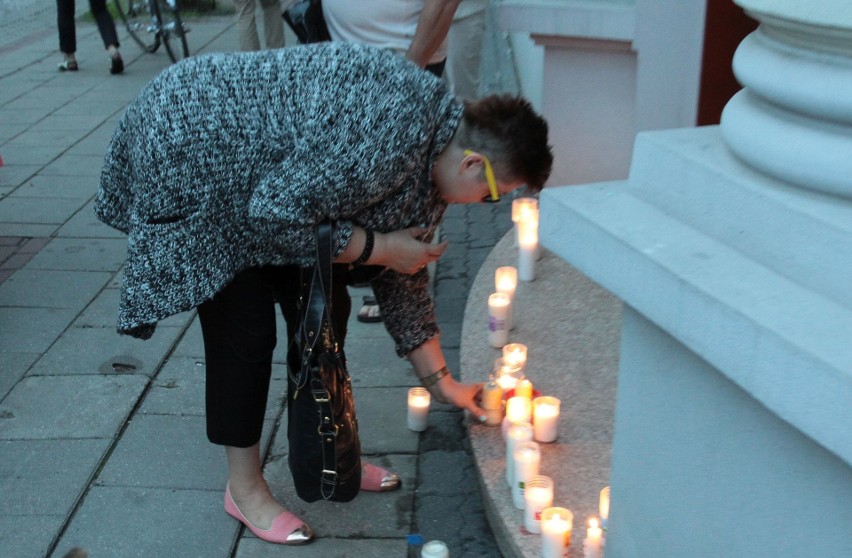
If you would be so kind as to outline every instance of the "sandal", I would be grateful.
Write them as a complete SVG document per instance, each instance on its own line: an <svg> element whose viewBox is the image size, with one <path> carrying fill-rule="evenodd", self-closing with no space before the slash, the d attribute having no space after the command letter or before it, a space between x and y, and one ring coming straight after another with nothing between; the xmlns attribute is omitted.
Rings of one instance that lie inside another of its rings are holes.
<svg viewBox="0 0 852 558"><path fill-rule="evenodd" d="M112 75L123 73L124 68L123 60L117 52L110 57L110 65L109 70Z"/></svg>
<svg viewBox="0 0 852 558"><path fill-rule="evenodd" d="M78 71L78 65L76 61L72 60L66 60L58 65L59 72L72 71Z"/></svg>
<svg viewBox="0 0 852 558"><path fill-rule="evenodd" d="M358 321L365 323L374 323L381 322L382 320L381 312L377 301L374 296L369 295L363 297L363 304L357 315Z"/></svg>
<svg viewBox="0 0 852 558"><path fill-rule="evenodd" d="M398 475L383 468L369 463L362 463L362 473L360 486L361 490L372 492L388 492L400 489L402 482Z"/></svg>

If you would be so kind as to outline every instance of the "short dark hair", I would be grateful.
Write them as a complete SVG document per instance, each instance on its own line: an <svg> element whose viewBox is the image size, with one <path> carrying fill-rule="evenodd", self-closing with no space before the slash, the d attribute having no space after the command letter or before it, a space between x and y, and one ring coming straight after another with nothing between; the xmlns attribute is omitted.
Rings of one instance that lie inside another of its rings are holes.
<svg viewBox="0 0 852 558"><path fill-rule="evenodd" d="M519 180L524 182L529 190L534 193L541 190L552 170L553 158L551 148L548 144L548 126L546 121L534 111L529 101L521 97L505 94L488 96L476 101L464 101L463 123L458 132L458 142L460 146L483 153L491 160L497 175L506 180Z"/></svg>

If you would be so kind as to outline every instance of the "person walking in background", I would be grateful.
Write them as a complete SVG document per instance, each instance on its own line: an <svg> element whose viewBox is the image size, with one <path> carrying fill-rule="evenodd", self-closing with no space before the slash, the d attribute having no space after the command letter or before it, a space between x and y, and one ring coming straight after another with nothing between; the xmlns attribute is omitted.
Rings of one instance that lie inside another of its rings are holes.
<svg viewBox="0 0 852 558"><path fill-rule="evenodd" d="M256 13L258 3L261 9L264 29L265 48L272 49L284 47L285 43L281 4L279 0L233 0L236 12L240 51L256 51L261 49L257 26Z"/></svg>
<svg viewBox="0 0 852 558"><path fill-rule="evenodd" d="M276 501L264 479L259 449L270 382L273 352L277 341L275 306L280 305L290 334L296 327L301 286L298 269L315 265L315 226L326 221L335 222L334 254L338 269L372 267L372 286L385 311L385 326L395 341L397 355L407 358L434 400L468 410L475 418L484 419L479 403L482 385L458 382L446 366L427 268L442 255L448 244L431 242L449 204L495 200L524 185L532 192L540 190L553 168L547 124L524 99L498 95L462 105L440 80L393 53L363 45L327 42L309 47L198 56L169 67L143 89L122 115L107 151L95 205L97 219L129 235L118 322L119 331L144 339L152 336L158 320L197 307L205 348L207 437L212 443L224 446L229 469L224 508L262 540L283 544L302 544L314 537L311 529ZM338 343L344 348L350 303L345 283L332 281L332 311ZM380 467L364 463L360 490L382 492L400 488L400 477Z"/></svg>
<svg viewBox="0 0 852 558"><path fill-rule="evenodd" d="M76 58L76 49L75 0L57 0L57 15L60 49L64 57L63 62L59 64L59 71L77 71L79 67ZM119 42L114 21L106 6L106 0L89 0L90 10L95 19L100 34L109 57L109 70L111 74L119 74L123 72L124 66L119 50Z"/></svg>
<svg viewBox="0 0 852 558"><path fill-rule="evenodd" d="M354 42L391 50L402 55L438 77L442 77L447 58L447 36L455 12L462 0L417 0L407 1L363 0L356 2L349 0L322 0L323 13L332 41ZM365 323L374 323L382 321L380 308L374 295L366 295L357 316L358 320Z"/></svg>

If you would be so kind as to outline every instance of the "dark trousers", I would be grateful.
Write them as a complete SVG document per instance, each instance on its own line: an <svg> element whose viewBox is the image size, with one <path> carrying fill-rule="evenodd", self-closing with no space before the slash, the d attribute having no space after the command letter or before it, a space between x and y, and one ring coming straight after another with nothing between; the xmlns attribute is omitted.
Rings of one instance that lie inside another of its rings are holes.
<svg viewBox="0 0 852 558"><path fill-rule="evenodd" d="M248 448L260 440L269 392L273 351L277 342L275 307L277 303L285 319L289 341L296 329L299 317L299 300L302 282L299 268L294 266L268 266L245 269L211 300L200 305L198 311L204 342L206 366L206 415L208 439L215 444ZM338 341L343 347L351 304L341 267L334 272L332 291L334 326ZM286 382L282 382L281 398L286 395ZM286 352L282 352L282 360L286 359Z"/></svg>
<svg viewBox="0 0 852 558"><path fill-rule="evenodd" d="M75 0L57 0L57 19L59 35L60 51L67 54L76 53ZM119 43L113 18L106 7L106 0L89 0L90 9L96 21L105 48L114 45L118 47Z"/></svg>

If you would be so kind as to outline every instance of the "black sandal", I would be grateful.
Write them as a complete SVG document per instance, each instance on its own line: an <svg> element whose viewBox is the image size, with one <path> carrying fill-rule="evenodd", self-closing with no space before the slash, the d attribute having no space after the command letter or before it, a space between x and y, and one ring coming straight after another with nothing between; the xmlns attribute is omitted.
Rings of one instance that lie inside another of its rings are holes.
<svg viewBox="0 0 852 558"><path fill-rule="evenodd" d="M78 62L71 60L66 60L58 65L59 72L72 71L78 71Z"/></svg>
<svg viewBox="0 0 852 558"><path fill-rule="evenodd" d="M378 303L374 296L369 295L363 297L363 304L357 315L358 321L365 323L377 323L383 321Z"/></svg>

